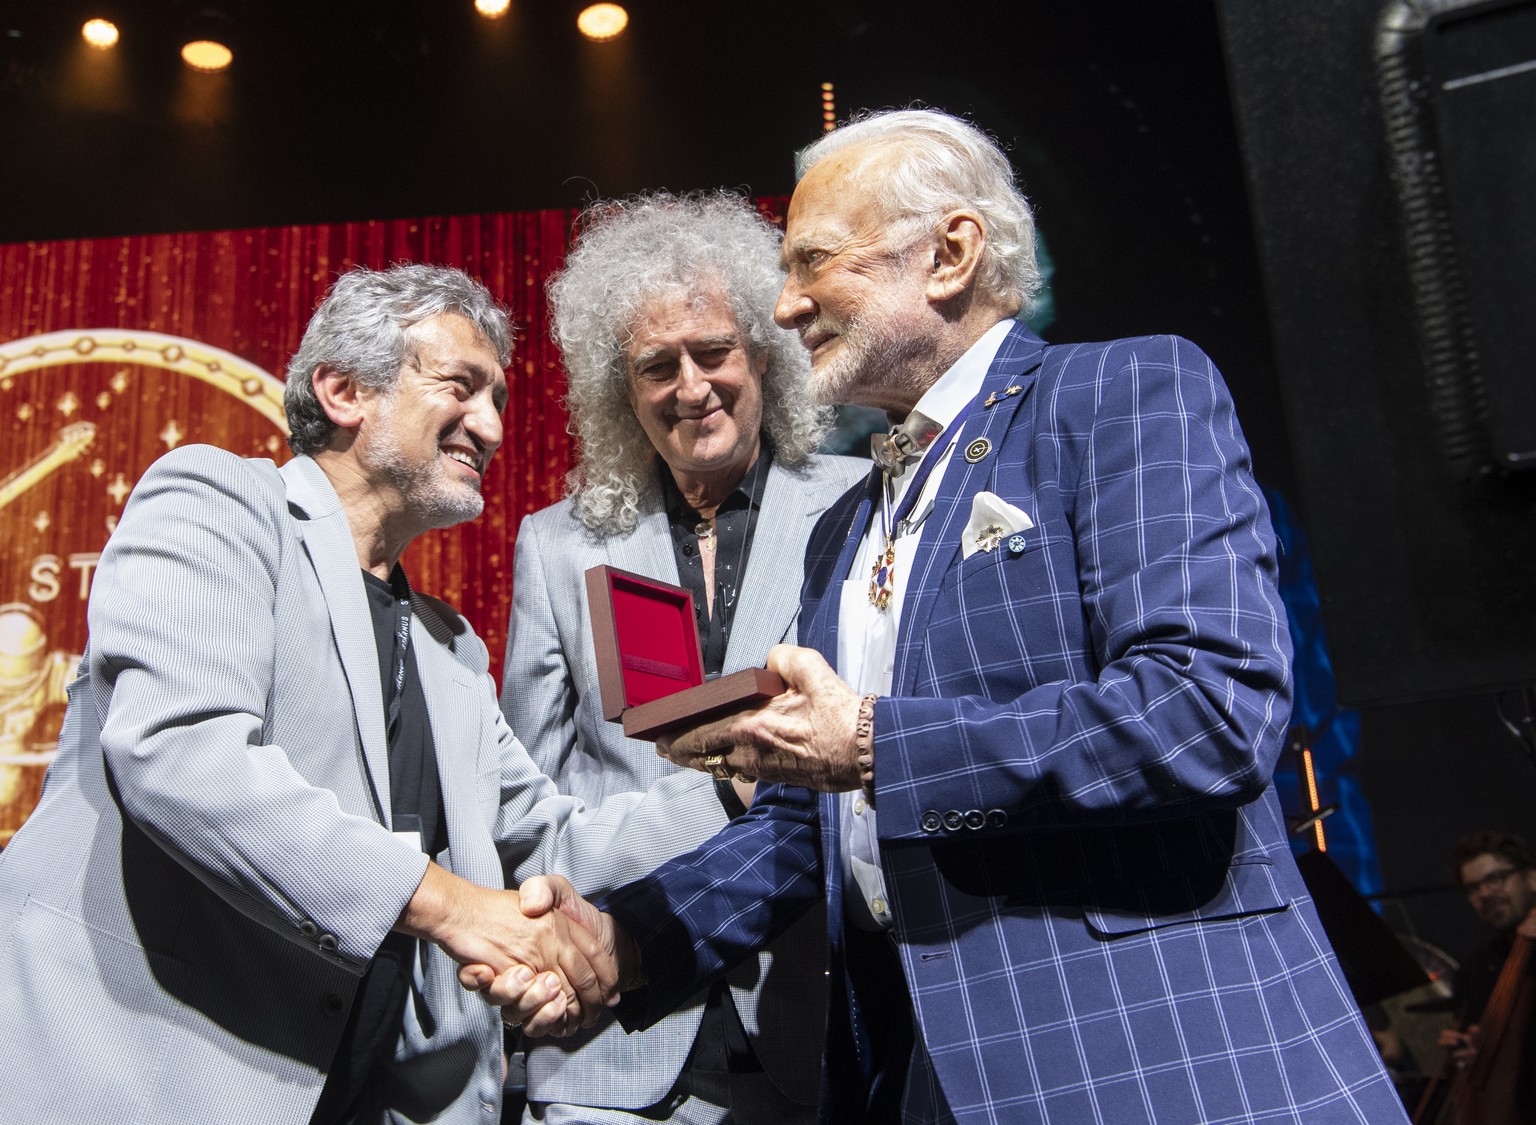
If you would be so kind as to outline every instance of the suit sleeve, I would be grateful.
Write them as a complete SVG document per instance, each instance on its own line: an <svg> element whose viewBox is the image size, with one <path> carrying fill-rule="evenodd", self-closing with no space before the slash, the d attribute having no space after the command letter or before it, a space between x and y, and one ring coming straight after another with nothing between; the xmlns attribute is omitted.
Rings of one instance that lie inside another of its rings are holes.
<svg viewBox="0 0 1536 1125"><path fill-rule="evenodd" d="M535 765L546 775L559 779L577 750L576 721L577 695L556 624L545 567L547 550L540 540L536 521L527 516L521 522L514 549L513 601L509 622L499 705L507 722L527 750Z"/></svg>
<svg viewBox="0 0 1536 1125"><path fill-rule="evenodd" d="M1289 715L1289 638L1276 586L1272 534L1228 393L1207 357L1185 340L1121 341L1082 361L1089 377L1036 387L1035 459L1047 440L1062 459L1059 487L1077 558L1076 575L1057 576L1056 590L1009 588L1007 600L1052 599L1061 631L1085 630L1090 651L1077 672L1032 685L1011 698L989 698L986 691L943 698L882 698L875 707L876 777L882 839L933 839L935 810L1002 810L1012 831L1150 822L1250 802L1268 785ZM1025 662L1056 639L1039 635L1010 638L1011 616L978 606L928 635L925 644L942 661L968 652L979 668L994 660Z"/></svg>
<svg viewBox="0 0 1536 1125"><path fill-rule="evenodd" d="M181 863L239 910L295 941L316 948L299 930L307 920L336 939L335 958L360 973L419 884L427 860L374 821L344 813L332 791L311 784L294 768L283 747L268 743L263 725L274 678L275 611L285 508L282 496L243 459L202 447L187 447L163 458L143 476L103 555L89 604L89 670L95 687L104 758L124 812Z"/></svg>
<svg viewBox="0 0 1536 1125"><path fill-rule="evenodd" d="M748 812L698 848L672 860L644 878L620 888L597 905L615 919L637 943L648 980L648 987L625 994L615 1015L630 1032L651 1026L785 930L822 896L819 827L816 798L806 790L776 785L764 787Z"/></svg>

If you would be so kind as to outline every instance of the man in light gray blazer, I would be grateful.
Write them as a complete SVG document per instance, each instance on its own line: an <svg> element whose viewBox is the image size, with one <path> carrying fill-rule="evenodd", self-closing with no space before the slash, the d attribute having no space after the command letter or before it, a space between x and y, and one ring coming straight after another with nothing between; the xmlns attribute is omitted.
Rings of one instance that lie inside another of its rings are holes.
<svg viewBox="0 0 1536 1125"><path fill-rule="evenodd" d="M720 673L761 665L770 646L793 637L805 543L818 514L870 468L867 461L814 455L829 418L806 397L807 357L795 337L771 323L778 286L778 231L740 197L723 194L680 198L661 194L598 206L582 218L580 240L549 288L553 325L569 377L569 407L582 450L565 500L524 519L516 542L513 610L501 700L509 723L561 790L594 804L677 777L675 768L602 716L584 578L587 568L604 563L692 589L707 672ZM640 1120L789 1123L815 1120L825 999L823 917L807 919L728 980L645 1033L631 1036L607 1020L571 1040L535 1042L528 1051L529 1120L597 1125ZM751 783L699 777L675 802L668 832L614 836L612 844L653 867L717 831L751 802ZM584 893L595 893L608 873L599 864L556 867Z"/></svg>
<svg viewBox="0 0 1536 1125"><path fill-rule="evenodd" d="M498 1119L503 1074L502 1033L494 1011L459 986L456 961L547 969L533 981L568 1025L595 1017L615 972L578 926L525 921L503 879L588 862L615 834L657 834L670 822L673 796L663 787L589 811L540 774L501 719L483 645L450 606L411 590L397 560L416 534L478 516L482 476L501 439L511 325L484 288L456 270L409 266L344 274L319 308L289 369L287 406L296 458L281 468L207 447L180 447L142 477L102 557L89 602L89 645L39 807L0 857L0 1120L43 1123L260 1121L265 1125L423 1121L484 1124ZM615 881L641 872L616 855L602 866Z"/></svg>

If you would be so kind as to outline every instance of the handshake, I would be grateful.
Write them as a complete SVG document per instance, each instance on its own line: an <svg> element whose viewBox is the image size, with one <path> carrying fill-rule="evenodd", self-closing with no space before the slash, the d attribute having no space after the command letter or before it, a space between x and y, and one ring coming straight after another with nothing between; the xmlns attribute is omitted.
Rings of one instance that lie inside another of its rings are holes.
<svg viewBox="0 0 1536 1125"><path fill-rule="evenodd" d="M394 928L438 945L461 966L459 978L465 988L479 991L488 1004L504 1008L503 1020L533 1036L567 1036L594 1023L605 1008L617 1004L620 992L643 983L637 947L616 923L580 896L563 876L540 876L525 881L519 890L495 891L467 882L433 863Z"/></svg>

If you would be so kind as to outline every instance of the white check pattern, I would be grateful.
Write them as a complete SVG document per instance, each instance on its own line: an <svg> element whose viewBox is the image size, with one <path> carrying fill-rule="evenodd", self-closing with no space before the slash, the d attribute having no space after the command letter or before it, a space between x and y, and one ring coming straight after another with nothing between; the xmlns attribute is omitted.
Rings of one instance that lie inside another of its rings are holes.
<svg viewBox="0 0 1536 1125"><path fill-rule="evenodd" d="M975 465L952 461L918 554L900 635L892 695L876 704L876 765L881 857L895 903L896 939L920 1034L903 1110L911 1122L1208 1125L1225 1122L1392 1123L1406 1119L1325 939L1287 844L1270 779L1289 713L1289 638L1274 581L1273 538L1227 391L1210 361L1188 341L1164 337L1049 348L1020 324L1004 342L981 391L1000 394L981 422L993 452ZM644 943L652 1013L780 924L824 875L819 858L837 846L836 801L778 787L716 841L615 897L613 907ZM823 518L808 555L801 642L836 653L836 591L869 518L868 496L853 492ZM823 1119L856 1121L863 1108L857 996L833 987ZM961 538L974 494L988 489L1031 516L1023 547L962 557ZM834 980L842 973L842 881L826 878Z"/></svg>

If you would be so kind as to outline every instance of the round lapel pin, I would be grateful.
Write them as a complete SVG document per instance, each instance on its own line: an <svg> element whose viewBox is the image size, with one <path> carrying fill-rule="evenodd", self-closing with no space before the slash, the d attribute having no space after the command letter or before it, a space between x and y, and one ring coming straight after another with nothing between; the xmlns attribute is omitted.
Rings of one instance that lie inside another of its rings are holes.
<svg viewBox="0 0 1536 1125"><path fill-rule="evenodd" d="M991 450L991 442L985 438L978 438L967 446L964 452L964 459L971 464L976 464L985 458Z"/></svg>
<svg viewBox="0 0 1536 1125"><path fill-rule="evenodd" d="M1017 555L1023 552L1026 546L1026 540L1024 534L1014 534L1007 540L1007 547L1010 553Z"/></svg>

